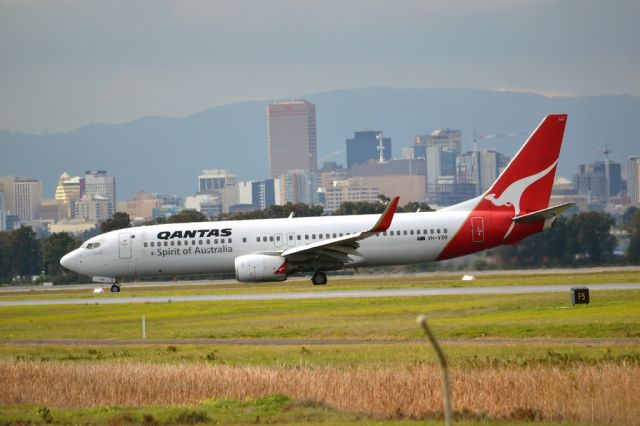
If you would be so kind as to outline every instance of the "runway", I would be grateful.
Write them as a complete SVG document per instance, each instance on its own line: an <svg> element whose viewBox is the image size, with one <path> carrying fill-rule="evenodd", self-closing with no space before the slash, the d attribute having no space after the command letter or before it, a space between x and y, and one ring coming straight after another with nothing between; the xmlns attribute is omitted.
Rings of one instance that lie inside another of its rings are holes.
<svg viewBox="0 0 640 426"><path fill-rule="evenodd" d="M569 292L572 287L588 287L591 291L614 290L640 290L640 283L601 283L583 286L569 285L537 285L515 286L472 287L401 289L343 290L316 290L293 292L234 294L191 295L163 296L136 296L126 297L114 295L78 298L23 300L0 301L0 307L17 306L74 305L116 304L165 303L196 302L240 301L298 300L349 298L411 297L451 295L483 295ZM127 292L124 286L123 291Z"/></svg>

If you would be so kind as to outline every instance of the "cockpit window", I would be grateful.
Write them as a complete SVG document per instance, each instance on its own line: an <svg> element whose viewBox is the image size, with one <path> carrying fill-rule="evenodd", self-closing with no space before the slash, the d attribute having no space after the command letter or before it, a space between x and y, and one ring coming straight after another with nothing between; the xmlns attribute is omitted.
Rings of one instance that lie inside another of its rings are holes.
<svg viewBox="0 0 640 426"><path fill-rule="evenodd" d="M100 243L89 243L88 245L87 243L86 249L90 249L89 250L98 248L100 247Z"/></svg>

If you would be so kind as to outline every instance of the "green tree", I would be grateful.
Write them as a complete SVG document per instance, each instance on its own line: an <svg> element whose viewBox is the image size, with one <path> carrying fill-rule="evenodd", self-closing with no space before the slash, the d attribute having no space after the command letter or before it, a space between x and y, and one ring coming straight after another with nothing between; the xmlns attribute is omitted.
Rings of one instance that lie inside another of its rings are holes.
<svg viewBox="0 0 640 426"><path fill-rule="evenodd" d="M11 277L12 273L12 266L13 256L11 250L11 234L8 232L0 232L0 283L9 281Z"/></svg>
<svg viewBox="0 0 640 426"><path fill-rule="evenodd" d="M82 242L74 238L68 233L63 232L61 233L54 233L47 237L40 240L42 249L44 270L49 275L58 275L64 271L59 262L62 257L69 252L80 246Z"/></svg>
<svg viewBox="0 0 640 426"><path fill-rule="evenodd" d="M207 217L202 213L195 210L186 209L172 216L167 219L167 223L179 223L200 222L204 222L208 221Z"/></svg>
<svg viewBox="0 0 640 426"><path fill-rule="evenodd" d="M409 202L400 208L398 208L398 212L405 212L409 213L418 211L418 209L422 212L426 212L435 211L426 203L422 202L412 201L413 202Z"/></svg>
<svg viewBox="0 0 640 426"><path fill-rule="evenodd" d="M12 271L13 275L36 275L41 272L42 264L42 259L40 245L32 228L24 226L11 232L10 241L10 249L13 254L12 265Z"/></svg>
<svg viewBox="0 0 640 426"><path fill-rule="evenodd" d="M626 260L635 264L640 263L640 211L636 211L634 215L627 225L627 229L630 233L630 243L625 255Z"/></svg>
<svg viewBox="0 0 640 426"><path fill-rule="evenodd" d="M100 224L100 229L102 233L104 233L115 230L122 229L129 227L131 222L130 217L128 213L122 212L115 212L112 217L108 219Z"/></svg>
<svg viewBox="0 0 640 426"><path fill-rule="evenodd" d="M383 212L386 207L386 204L379 202L369 202L361 201L353 202L347 201L349 202L342 202L339 207L334 214L339 216L340 215L347 215L370 214L379 214Z"/></svg>
<svg viewBox="0 0 640 426"><path fill-rule="evenodd" d="M615 243L615 238L609 232L614 223L613 218L607 213L595 211L576 214L570 218L568 222L569 231L567 237L569 251L583 257L584 255L585 263L589 263L598 264L610 259Z"/></svg>

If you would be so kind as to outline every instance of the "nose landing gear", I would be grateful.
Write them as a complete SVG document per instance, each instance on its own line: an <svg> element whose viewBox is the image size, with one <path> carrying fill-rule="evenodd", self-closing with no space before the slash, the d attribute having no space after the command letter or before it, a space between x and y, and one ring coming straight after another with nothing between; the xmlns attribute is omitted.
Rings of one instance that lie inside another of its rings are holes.
<svg viewBox="0 0 640 426"><path fill-rule="evenodd" d="M111 292L114 293L119 293L120 291L120 285L117 283L113 283L110 289Z"/></svg>

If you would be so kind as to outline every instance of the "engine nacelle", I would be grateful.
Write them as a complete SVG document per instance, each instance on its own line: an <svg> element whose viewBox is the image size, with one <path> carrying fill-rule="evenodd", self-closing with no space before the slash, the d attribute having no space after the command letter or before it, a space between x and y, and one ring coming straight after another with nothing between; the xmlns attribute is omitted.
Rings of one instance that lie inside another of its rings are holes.
<svg viewBox="0 0 640 426"><path fill-rule="evenodd" d="M235 260L236 279L241 282L256 282L283 281L287 279L287 268L286 259L280 256L274 255L251 254L237 257Z"/></svg>

